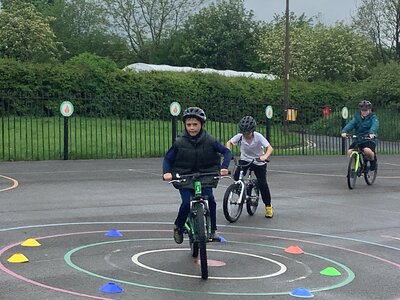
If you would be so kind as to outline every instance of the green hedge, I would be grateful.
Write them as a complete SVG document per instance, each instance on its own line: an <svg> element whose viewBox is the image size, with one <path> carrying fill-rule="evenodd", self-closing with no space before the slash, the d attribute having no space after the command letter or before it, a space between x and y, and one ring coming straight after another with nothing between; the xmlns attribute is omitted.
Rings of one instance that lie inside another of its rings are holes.
<svg viewBox="0 0 400 300"><path fill-rule="evenodd" d="M173 101L178 101L184 105L198 105L206 108L212 118L223 118L223 107L231 103L236 103L240 116L250 104L270 104L281 108L283 101L283 82L279 80L270 81L264 79L232 78L216 75L197 73L145 72L122 71L110 60L89 54L82 54L63 64L42 64L22 63L14 60L0 59L0 95L13 95L13 101L7 109L17 115L23 115L41 110L32 109L33 104L26 95L35 95L46 100L47 114L57 113L60 98L71 100L80 107L79 113L83 115L109 116L115 115L130 118L142 118L136 104L144 99L148 100L145 108L157 118L168 118L168 111L160 110L160 104L165 105ZM389 76L383 71L388 68L377 69L373 76L364 82L355 83L307 82L290 81L290 105L301 107L309 111L318 110L326 104L336 107L346 105L354 108L361 98L376 100L379 104L399 106L400 93L399 64L392 64ZM305 118L314 114L309 113L299 116ZM309 123L316 120L300 120Z"/></svg>

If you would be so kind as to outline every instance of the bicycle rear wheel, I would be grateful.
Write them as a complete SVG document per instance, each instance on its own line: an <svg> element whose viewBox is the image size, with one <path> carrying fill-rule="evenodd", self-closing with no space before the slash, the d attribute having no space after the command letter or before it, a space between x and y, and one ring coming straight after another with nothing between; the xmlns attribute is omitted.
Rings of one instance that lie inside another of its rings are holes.
<svg viewBox="0 0 400 300"><path fill-rule="evenodd" d="M372 185L374 182L377 176L378 170L378 164L376 161L376 167L374 171L369 171L364 173L364 177L365 181L368 185Z"/></svg>
<svg viewBox="0 0 400 300"><path fill-rule="evenodd" d="M357 177L358 170L355 169L356 161L357 157L356 155L352 155L349 160L348 167L347 178L347 182L349 189L354 189Z"/></svg>
<svg viewBox="0 0 400 300"><path fill-rule="evenodd" d="M239 184L231 184L227 189L224 195L223 202L223 210L225 218L230 222L236 222L239 218L242 212L243 206L243 202L241 198L240 200L241 189L241 185Z"/></svg>
<svg viewBox="0 0 400 300"><path fill-rule="evenodd" d="M250 216L254 215L257 209L259 200L259 191L256 180L251 180L248 184L247 186L246 209L248 213Z"/></svg>
<svg viewBox="0 0 400 300"><path fill-rule="evenodd" d="M194 211L195 210L196 211L195 220L195 229L198 242L197 244L200 251L200 257L201 275L202 279L207 279L208 277L208 268L207 259L206 244L207 240L206 233L206 227L205 218L203 205L200 203L195 203Z"/></svg>

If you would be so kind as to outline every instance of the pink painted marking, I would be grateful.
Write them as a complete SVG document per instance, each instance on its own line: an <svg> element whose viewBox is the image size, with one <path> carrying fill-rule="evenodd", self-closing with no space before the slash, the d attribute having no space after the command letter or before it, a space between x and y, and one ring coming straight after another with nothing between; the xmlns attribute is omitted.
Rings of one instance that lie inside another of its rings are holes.
<svg viewBox="0 0 400 300"><path fill-rule="evenodd" d="M64 293L92 299L113 300L112 298L108 298L76 292L47 285L33 280L18 274L14 272L7 268L0 262L0 269L6 273L16 278L24 281L50 290ZM74 235L88 234L97 233L104 233L108 231L90 231L86 232L81 232L69 233L47 236L34 238L37 240L47 239L52 238L69 236ZM20 241L20 242L13 244L7 246L1 249L0 250L0 256L4 254L8 250L19 245L24 241ZM123 230L123 232L132 231L158 231L156 232L164 231L168 230Z"/></svg>
<svg viewBox="0 0 400 300"><path fill-rule="evenodd" d="M383 258L381 257L370 254L363 252L343 247L317 242L310 241L306 240L291 238L282 237L267 235L257 234L231 233L229 234L236 235L240 235L253 236L271 238L286 240L296 241L311 244L319 245L327 247L339 249L350 252L356 253L365 256L370 257L383 262L387 263L396 267L400 269L400 264L394 262ZM396 300L400 300L400 299L396 299Z"/></svg>
<svg viewBox="0 0 400 300"><path fill-rule="evenodd" d="M208 259L207 261L207 265L213 267L219 267L224 266L227 264L221 261L213 260ZM199 265L201 264L200 259L194 259L193 261L194 263Z"/></svg>

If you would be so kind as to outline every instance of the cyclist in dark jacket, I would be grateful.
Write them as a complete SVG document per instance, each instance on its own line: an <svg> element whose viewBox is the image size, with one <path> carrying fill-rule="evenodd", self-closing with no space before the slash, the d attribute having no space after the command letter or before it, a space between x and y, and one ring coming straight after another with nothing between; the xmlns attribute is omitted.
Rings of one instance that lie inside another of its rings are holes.
<svg viewBox="0 0 400 300"><path fill-rule="evenodd" d="M360 147L363 151L370 162L370 170L374 171L376 167L376 158L375 151L377 140L377 133L379 126L379 122L378 118L375 113L372 112L372 105L370 101L363 100L359 104L360 112L355 113L351 121L343 128L341 133L342 137L346 137L346 134L350 131L354 129L356 130L357 139L349 147L348 153L350 155L356 144L358 142ZM364 138L367 137L367 139L359 141Z"/></svg>
<svg viewBox="0 0 400 300"><path fill-rule="evenodd" d="M197 107L188 107L183 114L183 120L185 127L185 131L174 143L165 156L163 162L163 179L168 181L172 179L174 174L178 173L184 175L198 172L202 173L219 172L221 176L228 175L228 168L232 155L231 151L206 132L204 128L206 120L206 116L203 110ZM188 181L183 183L174 183L174 186L179 190L182 201L177 217L175 221L174 236L175 242L179 244L183 242L183 228L190 210L190 197L194 195L193 182ZM211 239L219 239L216 223L216 204L212 188L215 188L218 182L212 176L209 178L205 177L204 183L202 179L202 194L208 197L210 213L211 229ZM219 153L223 155L224 159L221 166Z"/></svg>

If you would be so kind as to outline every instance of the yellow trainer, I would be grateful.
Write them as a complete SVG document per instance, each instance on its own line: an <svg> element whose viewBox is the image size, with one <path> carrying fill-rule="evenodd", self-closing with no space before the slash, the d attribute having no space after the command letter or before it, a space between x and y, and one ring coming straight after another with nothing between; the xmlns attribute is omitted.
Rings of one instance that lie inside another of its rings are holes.
<svg viewBox="0 0 400 300"><path fill-rule="evenodd" d="M268 218L272 218L273 216L273 207L271 206L265 206L265 217Z"/></svg>

